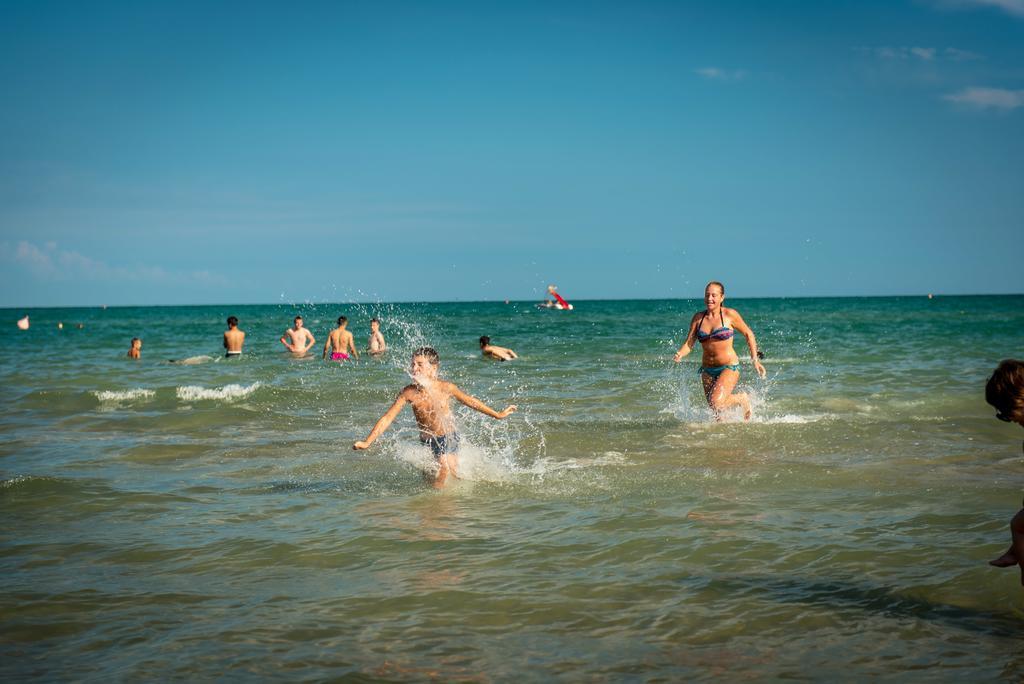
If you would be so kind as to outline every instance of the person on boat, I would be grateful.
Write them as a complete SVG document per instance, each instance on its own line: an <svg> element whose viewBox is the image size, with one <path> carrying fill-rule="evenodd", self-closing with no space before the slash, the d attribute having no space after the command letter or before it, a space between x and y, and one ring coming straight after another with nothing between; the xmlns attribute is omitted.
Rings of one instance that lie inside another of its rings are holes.
<svg viewBox="0 0 1024 684"><path fill-rule="evenodd" d="M548 286L548 293L554 298L550 305L554 308L562 310L572 310L572 305L565 300L557 291L557 287L553 284Z"/></svg>
<svg viewBox="0 0 1024 684"><path fill-rule="evenodd" d="M724 307L724 284L713 280L706 286L704 294L705 310L695 313L692 318L686 340L673 357L676 363L689 354L696 342L701 344L703 353L702 364L699 371L707 401L717 420L722 420L722 411L737 405L743 409L745 421L751 419L750 399L745 392L733 392L739 378L739 359L733 347L734 334L738 332L746 338L754 368L760 377L764 378L767 372L760 362L755 335L735 309Z"/></svg>

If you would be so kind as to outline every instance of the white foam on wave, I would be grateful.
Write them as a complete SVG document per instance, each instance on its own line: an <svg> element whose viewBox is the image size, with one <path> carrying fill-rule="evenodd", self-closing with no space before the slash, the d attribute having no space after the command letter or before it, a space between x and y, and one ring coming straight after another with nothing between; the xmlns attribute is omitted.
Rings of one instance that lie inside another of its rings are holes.
<svg viewBox="0 0 1024 684"><path fill-rule="evenodd" d="M179 360L172 360L171 363L183 365L196 365L211 362L215 362L219 359L206 355L199 355Z"/></svg>
<svg viewBox="0 0 1024 684"><path fill-rule="evenodd" d="M93 393L100 402L121 402L132 401L140 399L148 399L155 396L155 391L150 389L140 388L117 391L94 391Z"/></svg>
<svg viewBox="0 0 1024 684"><path fill-rule="evenodd" d="M234 401L248 396L262 385L259 381L247 386L236 384L230 384L220 388L206 388L198 386L185 386L176 388L177 397L184 401L211 400L219 400Z"/></svg>
<svg viewBox="0 0 1024 684"><path fill-rule="evenodd" d="M787 414L776 416L758 416L756 413L751 420L752 423L767 424L803 424L816 422L833 417L828 414L815 414L809 415Z"/></svg>

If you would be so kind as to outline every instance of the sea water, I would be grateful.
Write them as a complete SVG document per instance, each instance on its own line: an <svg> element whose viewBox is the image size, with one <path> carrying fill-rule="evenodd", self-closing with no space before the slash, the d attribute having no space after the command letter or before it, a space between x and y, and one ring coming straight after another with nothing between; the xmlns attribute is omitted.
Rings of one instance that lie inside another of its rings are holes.
<svg viewBox="0 0 1024 684"><path fill-rule="evenodd" d="M1007 521L1019 507L1024 479L1020 427L997 421L983 397L984 382L1000 358L1024 357L1024 296L730 300L757 334L769 376L756 379L741 336L735 345L743 363L740 387L753 397L754 420L713 423L699 388L699 350L676 365L671 359L701 301L580 301L573 312L536 309L532 303L331 304L31 310L31 329L18 331L13 322L26 312L8 310L0 336L0 578L0 675L7 679L83 680L221 679L551 681L918 677L930 680L1024 678L1024 593L1018 571L987 566L1008 545ZM462 480L440 492L429 487L422 473L432 465L407 409L370 451L352 451L407 382L410 351L423 344L440 351L443 375L496 409L517 403L519 412L500 422L459 407ZM347 315L360 348L365 347L370 317L378 316L390 348L384 357L340 364L320 361L321 346L338 315ZM277 340L299 312L318 341L311 358L295 359ZM248 337L242 359L222 358L221 333L226 316L237 315ZM514 363L484 361L476 340L483 334L521 354ZM134 335L144 339L141 361L124 357Z"/></svg>

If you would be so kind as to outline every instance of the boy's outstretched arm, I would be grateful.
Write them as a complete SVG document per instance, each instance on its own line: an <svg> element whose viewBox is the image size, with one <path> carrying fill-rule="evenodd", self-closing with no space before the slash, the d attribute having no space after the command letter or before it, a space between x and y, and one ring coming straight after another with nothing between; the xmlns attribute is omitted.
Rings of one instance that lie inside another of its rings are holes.
<svg viewBox="0 0 1024 684"><path fill-rule="evenodd" d="M404 406L408 401L405 396L405 391L403 390L392 405L377 422L372 429L365 441L356 441L353 445L353 450L361 450L366 449L386 430L401 411Z"/></svg>
<svg viewBox="0 0 1024 684"><path fill-rule="evenodd" d="M489 416L501 420L517 410L517 405L512 405L508 406L501 412L496 411L474 397L463 392L456 386L451 384L452 396L465 405L477 411Z"/></svg>

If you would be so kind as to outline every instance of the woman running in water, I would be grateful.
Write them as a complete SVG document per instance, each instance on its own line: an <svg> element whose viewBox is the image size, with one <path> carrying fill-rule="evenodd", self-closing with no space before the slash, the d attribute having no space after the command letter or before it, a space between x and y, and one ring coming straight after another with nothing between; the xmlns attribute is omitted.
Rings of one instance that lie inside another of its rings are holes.
<svg viewBox="0 0 1024 684"><path fill-rule="evenodd" d="M723 306L724 297L724 286L715 280L705 287L704 298L706 309L697 313L692 317L687 339L673 357L676 363L690 353L695 342L700 342L703 350L702 364L699 370L706 398L718 422L722 419L722 411L737 404L743 408L745 421L751 418L750 398L744 393L732 393L739 378L739 359L733 347L734 332L739 332L746 338L755 370L763 379L767 373L759 360L756 340L753 332L744 322L738 311Z"/></svg>

